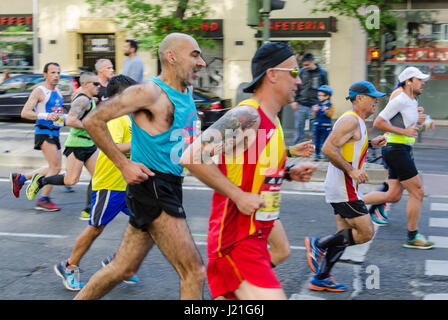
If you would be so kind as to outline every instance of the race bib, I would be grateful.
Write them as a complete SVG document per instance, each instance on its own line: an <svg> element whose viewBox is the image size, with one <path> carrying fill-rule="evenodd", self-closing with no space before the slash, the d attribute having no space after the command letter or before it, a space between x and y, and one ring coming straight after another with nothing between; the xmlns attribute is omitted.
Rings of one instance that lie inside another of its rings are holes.
<svg viewBox="0 0 448 320"><path fill-rule="evenodd" d="M267 169L265 176L265 181L262 187L261 196L265 202L265 207L257 210L255 215L255 219L261 221L267 221L276 220L279 216L280 211L281 193L281 187L285 171L282 167L282 169Z"/></svg>

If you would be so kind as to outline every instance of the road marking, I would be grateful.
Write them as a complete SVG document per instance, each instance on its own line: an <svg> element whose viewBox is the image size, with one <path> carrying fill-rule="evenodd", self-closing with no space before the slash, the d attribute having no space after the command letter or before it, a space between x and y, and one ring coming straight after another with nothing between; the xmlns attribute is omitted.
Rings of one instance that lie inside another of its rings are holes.
<svg viewBox="0 0 448 320"><path fill-rule="evenodd" d="M431 203L430 210L433 211L448 211L448 203Z"/></svg>
<svg viewBox="0 0 448 320"><path fill-rule="evenodd" d="M448 228L448 218L430 218L429 222L429 226L432 227L439 227Z"/></svg>
<svg viewBox="0 0 448 320"><path fill-rule="evenodd" d="M429 294L424 296L423 300L448 300L448 294Z"/></svg>
<svg viewBox="0 0 448 320"><path fill-rule="evenodd" d="M16 233L0 232L0 236L6 236L23 237L42 238L55 238L59 239L63 238L67 238L67 236L61 235L40 234L28 233Z"/></svg>
<svg viewBox="0 0 448 320"><path fill-rule="evenodd" d="M430 236L429 235L428 240L435 243L434 247L439 248L448 248L448 237L434 236Z"/></svg>
<svg viewBox="0 0 448 320"><path fill-rule="evenodd" d="M425 263L425 275L430 276L448 276L448 261L444 260L426 260Z"/></svg>

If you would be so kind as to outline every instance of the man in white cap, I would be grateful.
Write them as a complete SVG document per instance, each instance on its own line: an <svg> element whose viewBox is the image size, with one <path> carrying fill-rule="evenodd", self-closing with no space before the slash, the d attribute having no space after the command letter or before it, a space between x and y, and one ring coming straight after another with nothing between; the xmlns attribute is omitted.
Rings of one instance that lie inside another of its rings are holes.
<svg viewBox="0 0 448 320"><path fill-rule="evenodd" d="M389 190L385 192L372 192L364 197L365 203L395 203L401 200L403 189L408 190L409 196L406 211L408 222L408 233L407 238L403 246L407 248L430 249L435 245L426 239L423 235L418 232L418 225L422 203L424 195L423 185L414 161L412 153L412 147L419 132L431 119L424 114L423 108L418 106L417 97L422 94L425 83L430 77L414 67L408 67L400 74L398 78L403 91L391 100L375 120L373 127L388 133L387 142L383 152L383 159L389 169L388 180Z"/></svg>

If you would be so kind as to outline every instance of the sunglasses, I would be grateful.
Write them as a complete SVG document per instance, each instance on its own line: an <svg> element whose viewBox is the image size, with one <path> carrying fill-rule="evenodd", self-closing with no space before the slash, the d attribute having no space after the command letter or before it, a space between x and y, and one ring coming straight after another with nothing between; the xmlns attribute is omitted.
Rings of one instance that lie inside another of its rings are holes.
<svg viewBox="0 0 448 320"><path fill-rule="evenodd" d="M93 82L91 83L95 86L100 86L101 85L100 82Z"/></svg>
<svg viewBox="0 0 448 320"><path fill-rule="evenodd" d="M289 71L290 74L292 78L297 78L299 74L299 70L296 68L273 68L273 70L284 71Z"/></svg>

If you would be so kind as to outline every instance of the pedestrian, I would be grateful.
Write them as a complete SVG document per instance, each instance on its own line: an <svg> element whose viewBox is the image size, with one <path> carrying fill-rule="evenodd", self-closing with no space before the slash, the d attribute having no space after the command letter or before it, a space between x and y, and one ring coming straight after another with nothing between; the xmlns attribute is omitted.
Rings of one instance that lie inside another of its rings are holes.
<svg viewBox="0 0 448 320"><path fill-rule="evenodd" d="M113 260L93 276L74 299L99 299L120 282L135 274L146 255L155 243L180 275L180 299L202 299L205 274L203 262L191 236L182 202L182 176L183 167L174 158L179 158L187 135L193 137L197 113L190 87L199 76L198 73L205 65L199 46L191 36L180 33L173 33L166 36L162 41L159 48L159 56L161 63L161 74L142 84L133 86L127 89L119 96L109 100L93 114L84 120L87 130L99 147L120 170L128 186L126 192L126 202L131 216L121 244ZM106 124L109 120L125 114L131 114L132 129L131 152L132 161L126 158L118 149L107 130Z"/></svg>
<svg viewBox="0 0 448 320"><path fill-rule="evenodd" d="M70 186L76 184L79 180L84 166L93 177L97 157L98 155L97 148L94 143L85 130L82 120L97 107L93 98L98 92L99 85L98 76L91 72L84 72L80 77L81 89L74 99L72 100L71 107L66 119L66 125L71 126L69 135L65 142L65 149L63 153L67 158L66 171L65 175L59 174L44 177L41 173L37 173L32 177L31 181L26 190L27 198L32 201L41 188L47 185L66 185ZM80 220L89 220L81 213Z"/></svg>
<svg viewBox="0 0 448 320"><path fill-rule="evenodd" d="M406 208L407 224L407 237L403 246L407 248L430 249L434 246L433 242L427 240L418 230L418 226L424 194L423 185L414 161L412 151L418 132L428 126L433 128L434 124L430 118L424 113L424 108L418 106L417 97L422 94L425 83L431 76L424 74L416 67L408 67L399 74L398 79L403 90L388 103L375 120L373 126L377 129L388 133L387 138L387 143L383 151L383 159L388 168L388 190L384 192L371 192L366 199L372 204L395 203L401 200L404 188L408 191L409 197Z"/></svg>
<svg viewBox="0 0 448 320"><path fill-rule="evenodd" d="M48 62L43 69L44 83L35 88L31 93L21 112L21 117L25 119L36 121L35 130L35 141L34 150L41 150L48 163L48 167L38 169L30 173L25 174L17 173L10 173L10 179L13 194L17 199L20 195L20 191L26 181L36 175L45 176L52 176L59 173L61 169L61 149L59 137L60 129L64 124L65 117L63 113L63 98L61 93L57 87L60 77L60 67L58 63L54 62ZM51 211L56 211L61 210L59 206L53 203L50 199L51 186L46 186L42 191L42 195L37 201L36 210Z"/></svg>
<svg viewBox="0 0 448 320"><path fill-rule="evenodd" d="M314 131L315 155L315 160L317 161L325 159L325 156L321 154L321 148L331 131L332 123L332 116L334 112L334 108L330 100L333 93L332 89L327 85L323 85L318 88L318 98L319 102L313 106L313 113L312 115L314 119L313 123Z"/></svg>
<svg viewBox="0 0 448 320"><path fill-rule="evenodd" d="M195 140L182 155L181 163L203 182L215 190L212 201L207 242L208 261L207 270L208 285L214 299L286 299L285 293L271 265L271 259L268 249L268 237L279 215L280 203L280 189L283 179L299 181L308 181L316 168L313 164L307 163L297 166L285 168L286 158L286 150L280 122L277 116L282 107L293 101L295 91L300 83L296 58L286 43L268 42L257 50L252 60L252 73L253 79L243 91L253 93L252 98L241 102L238 106L230 110ZM211 159L218 156L218 166Z"/></svg>
<svg viewBox="0 0 448 320"><path fill-rule="evenodd" d="M92 206L94 210L89 220L89 224L77 239L75 245L69 258L55 265L54 269L57 275L62 278L62 282L67 289L71 291L79 291L85 285L80 280L79 265L82 258L96 239L103 231L107 224L113 220L118 213L122 212L129 215L125 197L126 183L117 167L107 157L102 151L100 151L95 168L95 172L92 178L92 191L93 195ZM108 129L112 137L114 142L120 150L126 157L130 158L131 132L131 121L128 115L124 115L118 118L110 120L107 124ZM128 87L137 83L132 79L123 75L119 75L111 78L107 85L106 97L112 97L120 93ZM124 282L133 284L138 282L138 277L135 274ZM113 258L113 254L110 258L105 258L105 263L109 263Z"/></svg>
<svg viewBox="0 0 448 320"><path fill-rule="evenodd" d="M323 85L328 85L328 81L327 72L321 68L319 66L316 62L312 53L307 52L302 55L301 62L302 66L299 75L302 80L302 83L297 90L295 100L291 105L294 112L294 117L295 121L294 123L295 129L294 144L304 141L304 134L307 123L310 131L312 130L312 121L309 120L312 118L312 106L318 102L317 91L318 88Z"/></svg>
<svg viewBox="0 0 448 320"><path fill-rule="evenodd" d="M362 184L368 181L368 177L365 171L365 165L368 143L367 129L364 120L374 113L380 97L386 94L377 91L371 82L361 81L352 84L349 89L349 94L348 98L352 104L352 108L339 117L334 126L322 149L323 152L330 160L324 185L326 201L333 207L337 228L337 233L320 238L312 237L305 237L308 264L315 274L309 285L310 290L324 291L346 291L348 287L334 281L330 273L334 265L342 255L346 247L367 242L373 238L374 228L368 211L363 201ZM372 146L381 146L385 141L384 135L371 140Z"/></svg>
<svg viewBox="0 0 448 320"><path fill-rule="evenodd" d="M123 63L123 68L121 74L128 76L132 78L140 84L143 80L144 67L143 60L136 53L138 49L138 43L134 40L126 40L126 41L123 47L123 52L126 57Z"/></svg>

